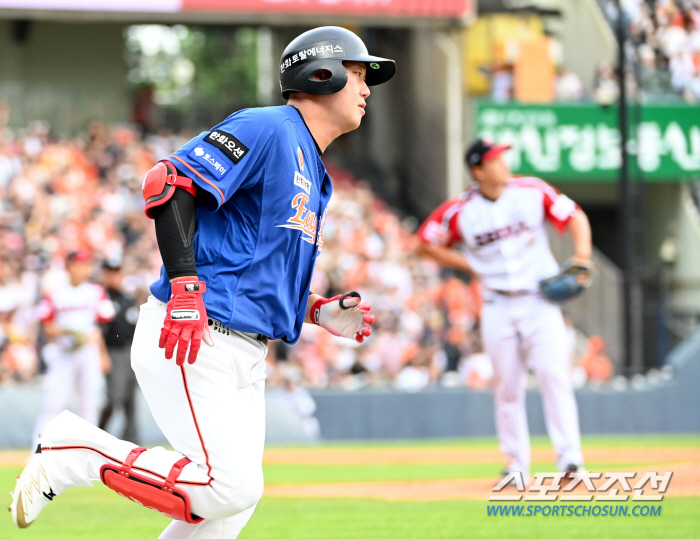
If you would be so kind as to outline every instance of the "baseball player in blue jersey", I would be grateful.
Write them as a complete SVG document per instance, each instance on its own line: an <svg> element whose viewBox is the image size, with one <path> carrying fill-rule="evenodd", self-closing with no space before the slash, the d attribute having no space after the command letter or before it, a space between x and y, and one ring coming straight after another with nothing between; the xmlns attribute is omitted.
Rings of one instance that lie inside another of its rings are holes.
<svg viewBox="0 0 700 539"><path fill-rule="evenodd" d="M309 291L315 260L322 250L325 215L333 187L320 156L333 139L360 126L370 86L388 81L396 71L394 61L368 55L365 44L353 33L338 27L322 27L303 33L289 44L281 58L280 81L287 106L242 110L195 138L147 172L143 185L147 216L153 218L163 263L160 279L151 286L152 295L142 307L132 346L132 365L153 416L174 450L146 449L118 439L64 410L42 433L40 445L18 480L10 507L14 522L22 529L30 525L48 503L70 486L91 486L96 479L126 497L175 519L160 536L166 538L236 538L251 516L263 490L262 461L265 428L264 395L265 362L268 338L295 343L305 322L317 324L337 335L362 341L371 334L374 315L354 291L327 300Z"/></svg>

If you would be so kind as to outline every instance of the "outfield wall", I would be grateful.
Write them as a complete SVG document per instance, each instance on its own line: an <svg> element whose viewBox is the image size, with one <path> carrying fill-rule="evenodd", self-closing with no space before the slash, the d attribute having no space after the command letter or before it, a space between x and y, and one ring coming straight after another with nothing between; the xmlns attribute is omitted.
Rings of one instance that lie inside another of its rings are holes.
<svg viewBox="0 0 700 539"><path fill-rule="evenodd" d="M324 439L376 439L475 436L491 436L495 434L493 398L489 392L479 392L460 389L436 389L431 391L412 394L376 390L347 393L321 391L313 393L318 405L317 416L321 425L321 434ZM676 371L673 379L636 389L631 387L620 391L584 389L576 392L582 434L700 432L700 329L668 355L667 363ZM528 391L526 400L528 420L531 434L536 435L546 434L540 393L536 391Z"/></svg>
<svg viewBox="0 0 700 539"><path fill-rule="evenodd" d="M489 392L437 389L412 395L386 391L372 391L351 393L321 392L314 393L318 406L318 415L323 439L392 439L438 437L495 436L493 399ZM632 389L623 392L584 390L576 392L582 434L657 433L672 432L700 432L700 393L678 392L678 384L668 384L663 387L636 390ZM546 435L541 396L537 391L528 391L526 404L531 435Z"/></svg>

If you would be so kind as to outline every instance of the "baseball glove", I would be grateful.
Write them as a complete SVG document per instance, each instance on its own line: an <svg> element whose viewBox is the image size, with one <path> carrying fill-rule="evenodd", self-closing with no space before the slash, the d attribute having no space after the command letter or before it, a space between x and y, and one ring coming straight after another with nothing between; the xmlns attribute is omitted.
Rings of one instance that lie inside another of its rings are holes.
<svg viewBox="0 0 700 539"><path fill-rule="evenodd" d="M555 302L563 302L573 298L580 294L591 285L594 267L592 263L577 263L568 261L561 266L559 273L549 278L540 281L540 288L546 297Z"/></svg>

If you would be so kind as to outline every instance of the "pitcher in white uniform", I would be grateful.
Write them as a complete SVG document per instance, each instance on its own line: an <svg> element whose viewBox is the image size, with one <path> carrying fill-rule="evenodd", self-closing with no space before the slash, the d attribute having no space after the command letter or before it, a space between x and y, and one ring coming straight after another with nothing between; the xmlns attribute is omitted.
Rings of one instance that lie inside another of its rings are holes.
<svg viewBox="0 0 700 539"><path fill-rule="evenodd" d="M43 357L47 367L42 408L35 427L34 443L38 443L38 435L51 420L67 407L73 391L77 391L80 416L93 424L97 423L104 362L107 358L105 345L98 324L111 321L115 313L114 308L102 286L88 281L92 272L92 257L88 251L82 250L68 254L66 265L69 282L46 292L39 306L39 317L43 325L44 332L49 341L43 348Z"/></svg>
<svg viewBox="0 0 700 539"><path fill-rule="evenodd" d="M549 221L560 234L568 230L573 241L575 252L572 262L589 263L592 249L590 225L584 212L570 199L540 179L532 177L513 178L501 155L510 147L477 139L467 150L466 163L475 182L457 198L445 202L435 210L418 231L419 253L431 257L440 264L461 270L478 279L483 287L484 303L481 320L481 332L485 350L493 362L496 429L501 449L508 461L505 473L521 472L526 485L530 474L530 446L525 401L527 369L534 371L541 392L547 429L556 452L558 470L571 475L582 469L583 462L577 406L572 387L564 321L559 305L551 302L540 293L538 282L557 273L559 268L549 248L544 221Z"/></svg>

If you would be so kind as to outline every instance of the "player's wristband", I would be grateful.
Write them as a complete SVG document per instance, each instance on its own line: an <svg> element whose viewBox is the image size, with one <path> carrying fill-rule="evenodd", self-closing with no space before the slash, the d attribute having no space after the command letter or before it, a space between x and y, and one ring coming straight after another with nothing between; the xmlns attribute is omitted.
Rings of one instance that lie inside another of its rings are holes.
<svg viewBox="0 0 700 539"><path fill-rule="evenodd" d="M178 294L201 294L206 292L206 283L202 281L194 281L182 280L172 282L171 285L173 295Z"/></svg>

